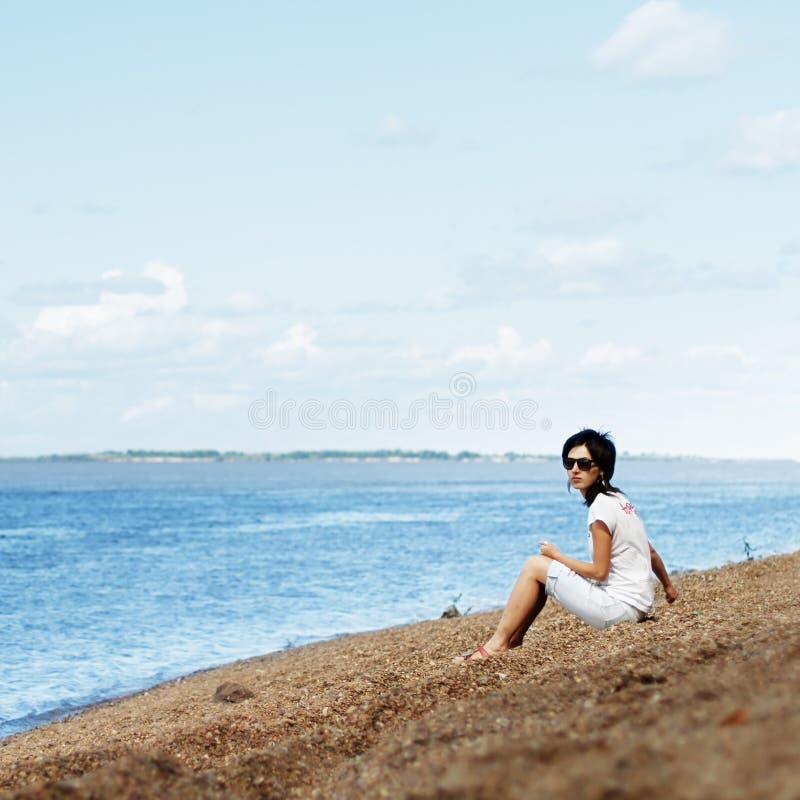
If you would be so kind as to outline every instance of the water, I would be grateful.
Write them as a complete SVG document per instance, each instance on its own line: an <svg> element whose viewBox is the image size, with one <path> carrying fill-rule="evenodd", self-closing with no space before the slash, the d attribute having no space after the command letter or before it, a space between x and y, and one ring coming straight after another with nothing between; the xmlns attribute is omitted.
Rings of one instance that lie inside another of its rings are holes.
<svg viewBox="0 0 800 800"><path fill-rule="evenodd" d="M556 461L543 463L190 463L186 464L0 463L0 736L23 730L91 702L124 694L191 671L331 636L437 617L457 596L461 610L501 606L523 560L543 537L554 541L566 552L584 557L586 512L578 494L567 495L564 472ZM800 549L800 464L793 462L622 461L614 478L636 505L669 569L702 569L744 558L744 537L760 556Z"/></svg>

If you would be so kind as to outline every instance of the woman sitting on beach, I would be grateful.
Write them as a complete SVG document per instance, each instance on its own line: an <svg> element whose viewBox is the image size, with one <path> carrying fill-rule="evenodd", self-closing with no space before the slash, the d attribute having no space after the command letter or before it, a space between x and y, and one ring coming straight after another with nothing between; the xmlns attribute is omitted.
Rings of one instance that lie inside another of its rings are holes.
<svg viewBox="0 0 800 800"><path fill-rule="evenodd" d="M588 527L591 539L592 562L586 562L564 555L552 542L540 541L540 552L526 561L512 591L496 631L486 643L473 652L458 657L460 661L480 660L521 645L525 634L544 607L548 595L591 626L603 629L622 621L641 621L653 613L654 595L653 571L663 585L668 602L673 602L678 595L660 558L648 540L643 524L634 507L619 489L609 484L615 469L616 450L609 434L585 429L568 438L562 449L563 466L567 470L570 490L573 486L580 491L588 508Z"/></svg>

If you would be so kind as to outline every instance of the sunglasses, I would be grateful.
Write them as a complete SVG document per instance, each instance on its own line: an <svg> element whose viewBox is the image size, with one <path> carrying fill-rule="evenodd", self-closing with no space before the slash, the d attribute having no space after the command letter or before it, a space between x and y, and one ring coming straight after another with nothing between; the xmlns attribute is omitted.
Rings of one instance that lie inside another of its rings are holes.
<svg viewBox="0 0 800 800"><path fill-rule="evenodd" d="M596 462L588 458L568 458L566 457L562 459L563 466L566 470L570 470L577 464L580 471L589 471Z"/></svg>

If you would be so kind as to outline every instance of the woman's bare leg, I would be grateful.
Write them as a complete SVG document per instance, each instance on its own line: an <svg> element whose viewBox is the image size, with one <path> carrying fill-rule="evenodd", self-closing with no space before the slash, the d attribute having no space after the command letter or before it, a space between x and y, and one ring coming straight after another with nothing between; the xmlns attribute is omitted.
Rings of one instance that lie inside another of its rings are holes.
<svg viewBox="0 0 800 800"><path fill-rule="evenodd" d="M512 635L509 641L509 647L513 649L522 645L524 637L530 627L543 608L547 600L547 596L542 586L535 604L529 615Z"/></svg>
<svg viewBox="0 0 800 800"><path fill-rule="evenodd" d="M526 561L514 586L495 633L483 647L490 655L502 652L520 645L527 630L544 607L547 598L544 588L548 569L552 559L537 554ZM475 653L475 658L481 658L480 653Z"/></svg>

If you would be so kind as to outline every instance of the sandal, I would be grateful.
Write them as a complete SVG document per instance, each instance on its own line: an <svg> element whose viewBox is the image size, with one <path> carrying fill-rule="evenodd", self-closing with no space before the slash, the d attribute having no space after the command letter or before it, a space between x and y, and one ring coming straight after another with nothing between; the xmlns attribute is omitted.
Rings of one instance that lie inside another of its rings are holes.
<svg viewBox="0 0 800 800"><path fill-rule="evenodd" d="M477 649L463 653L458 656L453 660L457 663L465 663L471 660L483 660L492 656L491 655L484 646L479 646ZM475 654L481 655L480 659L473 658L477 655Z"/></svg>

